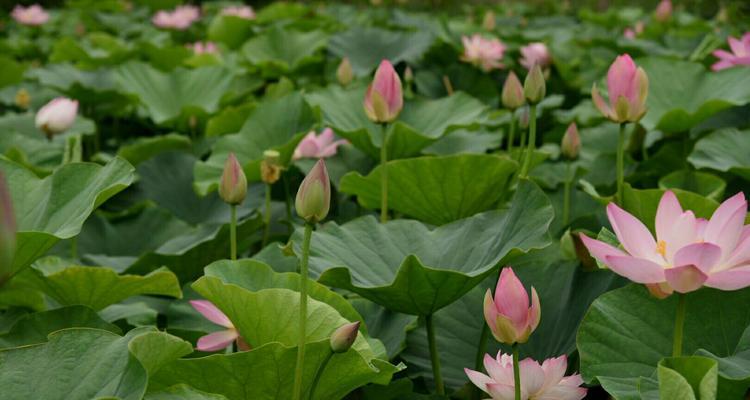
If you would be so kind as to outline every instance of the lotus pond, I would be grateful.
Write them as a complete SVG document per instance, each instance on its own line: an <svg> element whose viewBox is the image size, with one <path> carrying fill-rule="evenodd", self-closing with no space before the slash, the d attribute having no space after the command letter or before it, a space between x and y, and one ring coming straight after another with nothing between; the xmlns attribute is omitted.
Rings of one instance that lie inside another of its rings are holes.
<svg viewBox="0 0 750 400"><path fill-rule="evenodd" d="M750 188L750 19L745 2L643 1L641 5L573 4L569 2L271 2L251 5L227 2L72 0L49 5L0 3L0 56L0 400L168 400L481 400L721 400L746 399L750 386Z"/></svg>

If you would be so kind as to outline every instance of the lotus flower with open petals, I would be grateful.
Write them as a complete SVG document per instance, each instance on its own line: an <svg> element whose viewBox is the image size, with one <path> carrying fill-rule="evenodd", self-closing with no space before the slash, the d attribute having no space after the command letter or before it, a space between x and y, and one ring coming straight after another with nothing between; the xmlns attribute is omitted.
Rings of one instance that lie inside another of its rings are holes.
<svg viewBox="0 0 750 400"><path fill-rule="evenodd" d="M239 349L244 351L250 349L248 344L244 341L228 317L212 303L206 300L191 300L190 303L196 311L200 313L208 320L227 329L225 330L214 332L199 338L196 347L199 351L210 352L220 350L230 346L236 340Z"/></svg>
<svg viewBox="0 0 750 400"><path fill-rule="evenodd" d="M674 291L685 293L707 286L723 290L735 290L750 286L750 225L744 225L747 208L747 202L742 191L723 202L708 220L697 218L692 211L683 209L673 192L667 190L662 197L657 210L655 224L656 238L642 222L613 203L607 206L608 217L624 251L606 243L581 235L582 241L594 257L611 268L614 272L638 283L647 284L652 293L658 297L664 297Z"/></svg>
<svg viewBox="0 0 750 400"><path fill-rule="evenodd" d="M461 38L464 50L460 60L473 64L485 71L490 71L494 69L499 69L504 67L502 61L506 47L500 40L492 38L485 38L478 34L475 34L469 37L465 36Z"/></svg>
<svg viewBox="0 0 750 400"><path fill-rule="evenodd" d="M163 10L157 12L152 19L153 24L160 28L180 30L186 30L194 22L200 18L200 9L197 7L189 5L177 6L172 12Z"/></svg>
<svg viewBox="0 0 750 400"><path fill-rule="evenodd" d="M565 376L567 365L567 357L563 355L559 357L545 360L541 365L530 357L519 362L521 394L521 400L579 400L585 398L588 389L580 387L583 382L581 376L577 374ZM488 375L465 368L464 370L473 384L490 395L493 400L515 400L515 390L513 364L511 355L498 352L496 359L486 353L484 360L484 365Z"/></svg>
<svg viewBox="0 0 750 400"><path fill-rule="evenodd" d="M717 71L741 65L750 66L750 32L743 34L741 39L730 37L729 36L728 41L731 52L724 50L715 50L712 54L720 60L713 64L711 68L715 71Z"/></svg>
<svg viewBox="0 0 750 400"><path fill-rule="evenodd" d="M552 60L550 53L546 45L540 42L535 42L521 47L520 50L522 57L519 62L523 66L529 71L534 65L538 65L543 69L549 66Z"/></svg>
<svg viewBox="0 0 750 400"><path fill-rule="evenodd" d="M346 140L335 140L333 130L330 128L326 128L317 136L314 131L310 131L297 146L293 155L293 159L296 160L306 158L327 158L333 156L337 153L338 146L348 143Z"/></svg>
<svg viewBox="0 0 750 400"><path fill-rule="evenodd" d="M592 98L596 107L603 115L611 120L619 123L628 122L637 122L643 117L647 110L646 103L648 92L648 78L644 70L636 65L628 54L624 54L617 57L608 70L607 79L607 84L609 99L608 105L600 94L595 84L592 89Z"/></svg>
<svg viewBox="0 0 750 400"><path fill-rule="evenodd" d="M221 15L229 16L233 16L249 20L253 20L256 16L254 11L252 7L243 5L244 6L231 6L223 8L221 12Z"/></svg>
<svg viewBox="0 0 750 400"><path fill-rule="evenodd" d="M49 20L49 14L45 11L43 7L38 4L33 4L33 5L26 7L17 4L12 10L11 15L15 21L21 24L29 26L37 26L42 25Z"/></svg>

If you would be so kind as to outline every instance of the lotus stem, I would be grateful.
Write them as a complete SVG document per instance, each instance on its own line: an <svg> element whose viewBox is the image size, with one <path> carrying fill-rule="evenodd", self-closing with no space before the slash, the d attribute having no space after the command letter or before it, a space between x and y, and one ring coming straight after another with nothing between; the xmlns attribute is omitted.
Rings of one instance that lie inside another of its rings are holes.
<svg viewBox="0 0 750 400"><path fill-rule="evenodd" d="M283 185L284 185L286 216L288 231L288 235L289 233L290 237L293 232L293 226L292 222L293 220L291 208L292 208L288 180L285 174L282 173Z"/></svg>
<svg viewBox="0 0 750 400"><path fill-rule="evenodd" d="M271 215L271 184L266 184L264 219L264 231L262 243L262 248L266 247L270 235Z"/></svg>
<svg viewBox="0 0 750 400"><path fill-rule="evenodd" d="M529 137L527 149L524 155L523 161L523 165L519 177L526 178L528 174L535 146L536 138L536 107L538 107L534 104L530 106L529 125Z"/></svg>
<svg viewBox="0 0 750 400"><path fill-rule="evenodd" d="M237 244L236 235L237 237L236 230L237 220L236 209L236 205L230 205L230 212L231 216L230 225L230 256L231 260L237 260Z"/></svg>
<svg viewBox="0 0 750 400"><path fill-rule="evenodd" d="M625 130L626 124L621 122L620 127L618 140L616 165L617 179L617 190L616 201L618 205L623 206L624 177L624 154L625 134Z"/></svg>
<svg viewBox="0 0 750 400"><path fill-rule="evenodd" d="M564 196L563 203L562 222L563 226L567 226L569 222L570 214L571 193L571 189L573 178L571 175L571 162L566 162L566 174L564 184Z"/></svg>
<svg viewBox="0 0 750 400"><path fill-rule="evenodd" d="M512 152L515 133L515 113L512 109L510 119L509 133L507 145L507 150L509 157L512 157Z"/></svg>
<svg viewBox="0 0 750 400"><path fill-rule="evenodd" d="M439 395L444 395L445 393L444 385L442 377L439 356L435 335L435 330L433 316L429 313L425 318L431 362L432 363L433 375L436 387L436 393Z"/></svg>
<svg viewBox="0 0 750 400"><path fill-rule="evenodd" d="M325 369L335 353L333 351L329 351L328 354L321 365L318 369L314 378L311 386L309 400L314 400L314 395L320 379Z"/></svg>
<svg viewBox="0 0 750 400"><path fill-rule="evenodd" d="M381 211L380 220L382 224L388 221L388 187L387 156L388 131L387 124L382 124L381 163Z"/></svg>
<svg viewBox="0 0 750 400"><path fill-rule="evenodd" d="M305 348L306 340L307 304L307 293L308 265L311 239L313 228L313 223L306 222L305 227L301 261L300 266L300 298L299 321L299 334L297 358L293 393L294 395L293 399L298 400L302 400L302 381L304 369Z"/></svg>
<svg viewBox="0 0 750 400"><path fill-rule="evenodd" d="M678 302L676 312L675 324L673 342L673 357L680 357L682 354L683 330L686 312L686 294L682 293L678 293Z"/></svg>
<svg viewBox="0 0 750 400"><path fill-rule="evenodd" d="M490 331L487 324L483 322L482 329L479 344L475 358L475 364L474 371L481 371L483 367L483 359L486 352L487 344L489 337ZM474 386L472 398L476 399L480 399L481 392L478 387Z"/></svg>
<svg viewBox="0 0 750 400"><path fill-rule="evenodd" d="M514 383L515 400L521 400L521 384L520 377L519 360L519 356L518 343L514 343L512 346L513 358Z"/></svg>

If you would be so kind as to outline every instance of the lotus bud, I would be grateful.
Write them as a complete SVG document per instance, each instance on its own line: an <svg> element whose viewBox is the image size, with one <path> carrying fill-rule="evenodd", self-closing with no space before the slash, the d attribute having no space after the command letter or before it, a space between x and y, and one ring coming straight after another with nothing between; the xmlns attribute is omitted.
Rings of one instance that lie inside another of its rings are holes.
<svg viewBox="0 0 750 400"><path fill-rule="evenodd" d="M496 18L494 12L490 10L489 10L485 12L483 19L483 28L488 31L493 31L496 27Z"/></svg>
<svg viewBox="0 0 750 400"><path fill-rule="evenodd" d="M524 83L524 94L527 101L531 104L537 104L545 97L546 91L546 84L543 72L541 68L538 64L535 64L528 73Z"/></svg>
<svg viewBox="0 0 750 400"><path fill-rule="evenodd" d="M608 70L607 83L609 98L609 104L605 103L595 84L592 89L592 98L595 105L604 116L615 122L621 123L639 121L647 111L646 102L648 91L648 79L644 70L636 65L628 53L617 57Z"/></svg>
<svg viewBox="0 0 750 400"><path fill-rule="evenodd" d="M342 326L335 330L330 339L331 350L335 353L344 353L349 350L357 338L360 322L356 321Z"/></svg>
<svg viewBox="0 0 750 400"><path fill-rule="evenodd" d="M561 145L561 149L562 155L566 158L570 160L574 160L578 158L579 153L581 145L580 138L576 124L573 121L568 127L562 139Z"/></svg>
<svg viewBox="0 0 750 400"><path fill-rule="evenodd" d="M382 60L375 74L373 81L369 86L366 92L363 104L366 113L369 119L377 123L384 123L391 122L397 118L400 113L403 106L403 97L401 80L392 65L388 60Z"/></svg>
<svg viewBox="0 0 750 400"><path fill-rule="evenodd" d="M36 127L44 132L50 140L54 135L65 131L71 127L75 121L78 109L78 101L62 97L58 97L49 102L38 111L35 118L35 123Z"/></svg>
<svg viewBox="0 0 750 400"><path fill-rule="evenodd" d="M663 23L668 21L671 17L673 8L671 0L661 0L654 12L654 16L657 21Z"/></svg>
<svg viewBox="0 0 750 400"><path fill-rule="evenodd" d="M410 83L413 82L414 78L413 71L411 68L412 67L407 66L405 69L404 74L404 79L406 83Z"/></svg>
<svg viewBox="0 0 750 400"><path fill-rule="evenodd" d="M261 178L264 183L273 184L279 180L282 169L280 161L280 152L273 150L267 150L263 152L264 158L261 162L260 169L261 167Z"/></svg>
<svg viewBox="0 0 750 400"><path fill-rule="evenodd" d="M338 82L343 86L347 86L352 81L354 77L352 67L348 57L344 57L341 61L337 69L336 74Z"/></svg>
<svg viewBox="0 0 750 400"><path fill-rule="evenodd" d="M20 88L22 89L18 90L15 96L15 103L19 108L24 109L28 109L30 105L31 99L29 92L24 88Z"/></svg>
<svg viewBox="0 0 750 400"><path fill-rule="evenodd" d="M329 178L325 163L321 158L313 167L302 182L297 193L295 203L296 212L301 218L310 223L314 223L323 220L327 215L329 210L331 191Z"/></svg>
<svg viewBox="0 0 750 400"><path fill-rule="evenodd" d="M4 175L0 172L0 286L7 277L6 274L8 273L12 265L16 247L16 223L12 205L10 193Z"/></svg>
<svg viewBox="0 0 750 400"><path fill-rule="evenodd" d="M493 335L499 342L507 344L525 343L531 334L538 326L541 314L539 299L536 291L532 286L531 305L529 307L529 296L523 285L510 267L506 267L502 271L496 287L494 299L489 288L486 293L484 303L484 316Z"/></svg>
<svg viewBox="0 0 750 400"><path fill-rule="evenodd" d="M504 107L510 110L514 110L524 105L525 104L524 89L515 73L512 70L508 75L503 86L501 99Z"/></svg>
<svg viewBox="0 0 750 400"><path fill-rule="evenodd" d="M231 205L237 205L243 202L247 193L247 181L242 167L233 153L230 153L226 161L222 175L219 190L220 197L227 203Z"/></svg>

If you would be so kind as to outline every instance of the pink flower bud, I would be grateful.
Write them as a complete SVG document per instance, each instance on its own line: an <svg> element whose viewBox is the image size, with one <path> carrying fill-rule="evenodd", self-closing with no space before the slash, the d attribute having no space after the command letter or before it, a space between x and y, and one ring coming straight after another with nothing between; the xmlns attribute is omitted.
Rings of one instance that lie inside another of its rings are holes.
<svg viewBox="0 0 750 400"><path fill-rule="evenodd" d="M71 127L74 123L77 115L78 105L78 101L62 97L59 97L52 100L44 106L37 112L35 120L36 127L44 132L50 138L55 134L63 132Z"/></svg>
<svg viewBox="0 0 750 400"><path fill-rule="evenodd" d="M329 210L331 191L329 178L325 163L321 158L313 167L302 182L298 190L295 202L296 211L299 216L308 222L313 223L323 220L327 215Z"/></svg>
<svg viewBox="0 0 750 400"><path fill-rule="evenodd" d="M189 44L185 46L189 48L197 55L204 54L214 54L218 53L218 48L215 43L210 41L202 42L198 41L191 45Z"/></svg>
<svg viewBox="0 0 750 400"><path fill-rule="evenodd" d="M546 84L544 76L540 66L537 64L532 67L524 82L524 94L527 101L531 104L537 104L545 97L546 91Z"/></svg>
<svg viewBox="0 0 750 400"><path fill-rule="evenodd" d="M504 83L502 91L502 97L501 97L503 106L510 110L514 110L524 105L525 103L524 91L523 87L515 73L512 70L508 75Z"/></svg>
<svg viewBox="0 0 750 400"><path fill-rule="evenodd" d="M636 65L628 53L617 57L610 67L607 76L607 83L609 98L609 105L603 100L595 84L592 90L592 98L596 106L603 115L613 121L618 123L639 121L647 111L646 102L648 91L648 79L644 70Z"/></svg>
<svg viewBox="0 0 750 400"><path fill-rule="evenodd" d="M561 152L564 157L570 160L573 160L577 158L580 150L581 145L580 138L578 131L577 125L573 121L568 127L562 139L561 146Z"/></svg>
<svg viewBox="0 0 750 400"><path fill-rule="evenodd" d="M493 335L498 341L506 344L525 343L531 334L538 326L541 314L539 299L536 291L532 286L531 306L529 306L529 296L523 285L510 267L506 267L502 271L496 287L494 299L489 288L486 293L484 303L484 316Z"/></svg>
<svg viewBox="0 0 750 400"><path fill-rule="evenodd" d="M495 13L491 10L489 10L485 12L482 25L485 30L489 31L493 31L496 27L496 18Z"/></svg>
<svg viewBox="0 0 750 400"><path fill-rule="evenodd" d="M354 76L352 67L350 62L348 58L344 57L341 61L337 69L336 74L338 82L343 86L347 86L353 80Z"/></svg>
<svg viewBox="0 0 750 400"><path fill-rule="evenodd" d="M547 47L544 43L538 42L534 42L520 48L520 50L522 57L520 60L520 64L529 70L536 64L543 68L548 67L551 63L552 59Z"/></svg>
<svg viewBox="0 0 750 400"><path fill-rule="evenodd" d="M357 338L360 322L356 321L342 326L335 330L330 339L331 350L335 353L343 353L349 350Z"/></svg>
<svg viewBox="0 0 750 400"><path fill-rule="evenodd" d="M654 12L654 16L657 21L663 23L669 20L672 14L673 8L671 0L661 0Z"/></svg>
<svg viewBox="0 0 750 400"><path fill-rule="evenodd" d="M247 191L247 181L242 167L233 153L230 153L225 164L221 179L219 190L220 197L227 203L233 205L241 204L245 199Z"/></svg>
<svg viewBox="0 0 750 400"><path fill-rule="evenodd" d="M374 122L381 123L390 122L396 119L401 111L403 104L402 85L399 77L392 65L388 60L382 60L375 74L374 80L369 86L365 95L364 102L364 108L368 118Z"/></svg>
<svg viewBox="0 0 750 400"><path fill-rule="evenodd" d="M10 193L4 175L0 172L0 285L7 278L6 274L8 273L13 261L16 245L16 223Z"/></svg>
<svg viewBox="0 0 750 400"><path fill-rule="evenodd" d="M16 5L12 10L11 15L15 21L21 24L31 26L37 26L42 25L48 21L50 15L38 4L34 4L28 7L24 7L20 5Z"/></svg>

